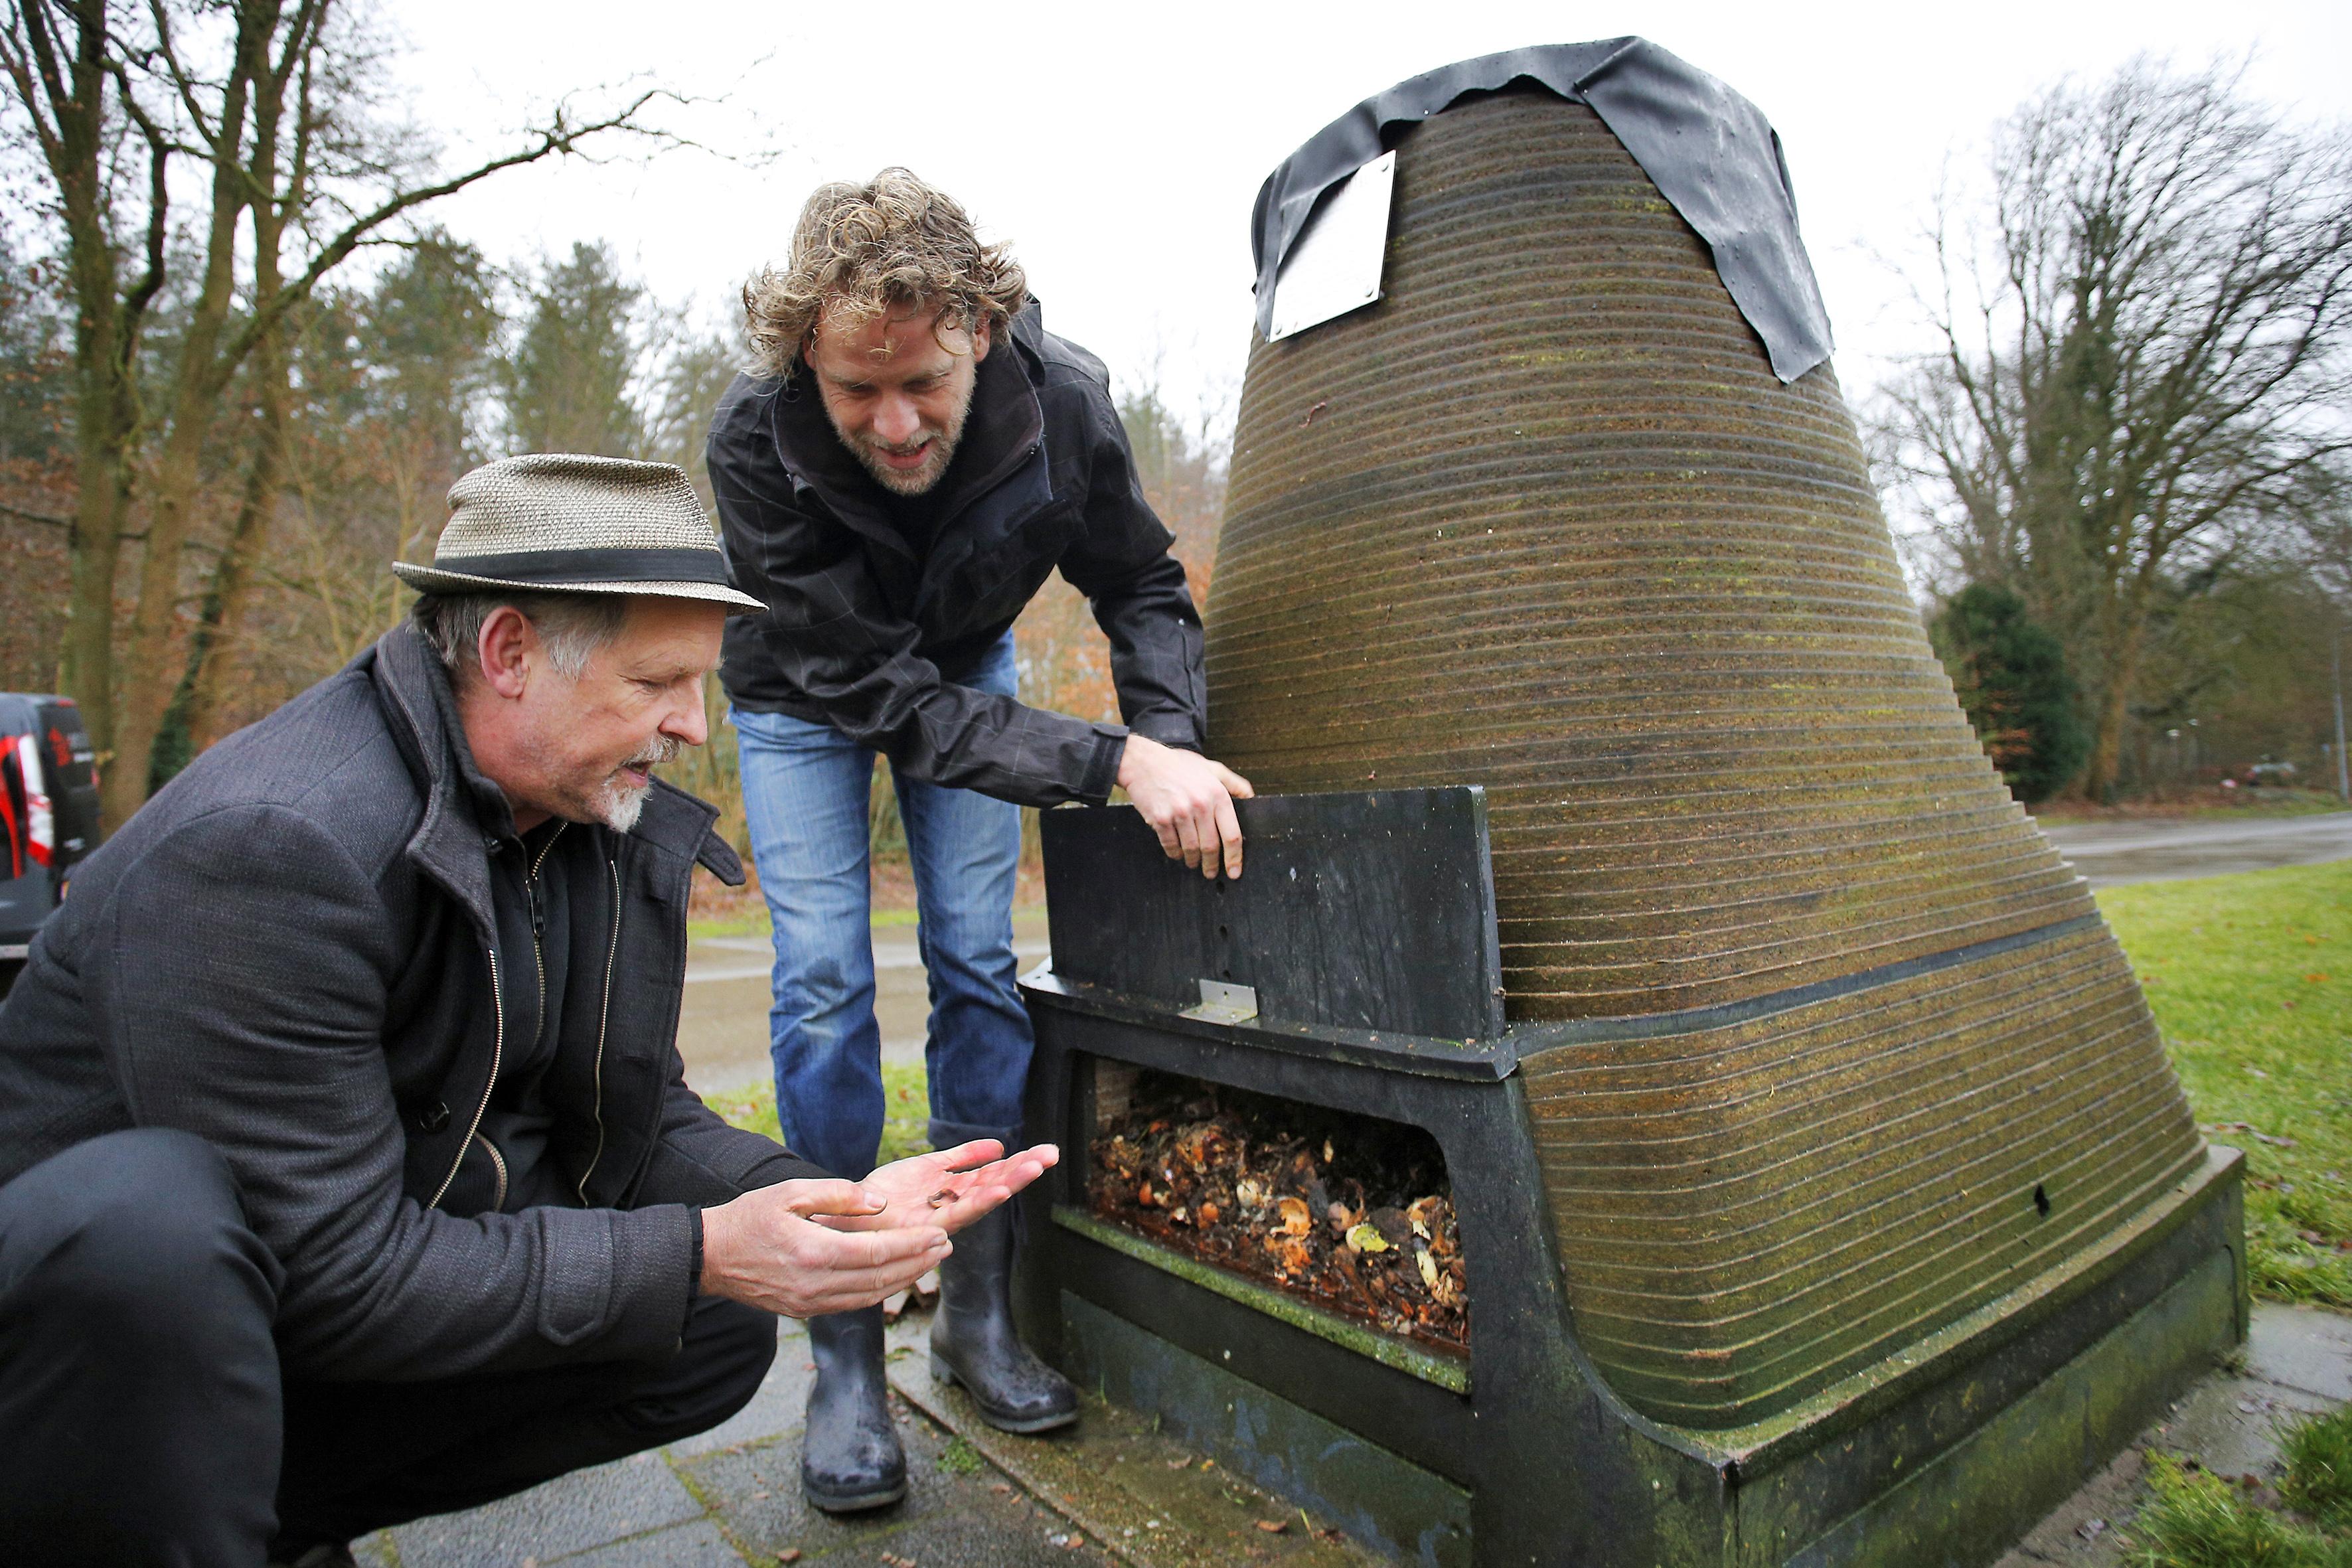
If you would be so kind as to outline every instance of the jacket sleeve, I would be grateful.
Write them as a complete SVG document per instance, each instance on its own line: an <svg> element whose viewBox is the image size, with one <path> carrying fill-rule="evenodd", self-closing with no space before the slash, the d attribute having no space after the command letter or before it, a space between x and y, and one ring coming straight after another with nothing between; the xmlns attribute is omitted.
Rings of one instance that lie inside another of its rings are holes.
<svg viewBox="0 0 2352 1568"><path fill-rule="evenodd" d="M769 606L752 626L758 652L850 739L880 751L911 776L1029 805L1104 802L1114 784L1127 729L1024 706L1013 699L949 683L918 650L919 628L887 606L866 567L860 544L846 528L814 515L801 503L765 433L727 423L723 412L708 448L708 466L736 584Z"/></svg>
<svg viewBox="0 0 2352 1568"><path fill-rule="evenodd" d="M160 841L121 878L100 913L82 978L103 1049L138 1125L179 1128L206 1139L226 1156L238 1184L248 1223L286 1270L276 1331L283 1364L293 1373L336 1380L417 1380L596 1359L656 1358L675 1349L688 1308L695 1215L677 1204L625 1211L546 1208L460 1218L424 1208L403 1190L404 1140L382 1047L387 994L395 962L394 922L370 873L311 817L282 805L238 805L195 818ZM188 941L187 910L202 910L217 941Z"/></svg>
<svg viewBox="0 0 2352 1568"><path fill-rule="evenodd" d="M833 1173L793 1153L766 1135L730 1125L686 1084L683 1059L674 1049L661 1110L661 1132L635 1198L638 1205L681 1203L701 1207L719 1205L753 1190L794 1179L829 1179Z"/></svg>
<svg viewBox="0 0 2352 1568"><path fill-rule="evenodd" d="M1087 424L1092 442L1085 532L1058 563L1065 579L1087 596L1111 647L1110 668L1123 719L1133 731L1165 744L1200 752L1206 738L1206 695L1201 620L1190 595L1183 565L1169 552L1174 539L1150 506L1141 487L1124 427L1105 393L1089 397Z"/></svg>

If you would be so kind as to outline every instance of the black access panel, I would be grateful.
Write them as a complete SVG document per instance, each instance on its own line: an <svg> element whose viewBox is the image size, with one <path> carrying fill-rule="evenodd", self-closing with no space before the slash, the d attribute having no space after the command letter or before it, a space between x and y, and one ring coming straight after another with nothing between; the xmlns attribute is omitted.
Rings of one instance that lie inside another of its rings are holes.
<svg viewBox="0 0 2352 1568"><path fill-rule="evenodd" d="M1041 817L1053 959L1023 982L1039 1042L1029 1086L1029 1134L1062 1143L1066 1160L1024 1196L1026 1245L1014 1293L1024 1336L1087 1389L1144 1412L1244 1476L1336 1521L1356 1540L1433 1568L1484 1561L1511 1535L1490 1521L1493 1499L1527 1494L1530 1466L1557 1464L1550 1426L1576 1405L1528 1398L1533 1389L1580 1390L1574 1357L1554 1328L1563 1312L1503 996L1483 789L1455 787L1271 797L1237 803L1245 847L1244 877L1212 880L1171 859L1132 808L1060 808ZM1097 1101L1143 1068L1423 1129L1439 1143L1452 1184L1474 1313L1470 1354L1386 1333L1123 1230L1090 1211L1087 1183Z"/></svg>
<svg viewBox="0 0 2352 1568"><path fill-rule="evenodd" d="M1053 973L1062 981L1184 1009L1202 1004L1202 981L1253 989L1258 1018L1269 1025L1327 1026L1469 1041L1503 1033L1503 1000L1483 788L1456 787L1266 797L1236 803L1244 842L1244 877L1212 880L1164 854L1155 835L1132 808L1059 809L1041 816Z"/></svg>

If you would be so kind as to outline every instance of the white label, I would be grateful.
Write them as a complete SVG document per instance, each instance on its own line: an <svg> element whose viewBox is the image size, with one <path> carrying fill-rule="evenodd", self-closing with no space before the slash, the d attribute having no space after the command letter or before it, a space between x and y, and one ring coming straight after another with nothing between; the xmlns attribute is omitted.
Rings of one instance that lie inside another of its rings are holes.
<svg viewBox="0 0 2352 1568"><path fill-rule="evenodd" d="M1326 193L1286 255L1276 276L1269 342L1276 341L1376 301L1381 297L1396 156L1391 151L1369 163Z"/></svg>

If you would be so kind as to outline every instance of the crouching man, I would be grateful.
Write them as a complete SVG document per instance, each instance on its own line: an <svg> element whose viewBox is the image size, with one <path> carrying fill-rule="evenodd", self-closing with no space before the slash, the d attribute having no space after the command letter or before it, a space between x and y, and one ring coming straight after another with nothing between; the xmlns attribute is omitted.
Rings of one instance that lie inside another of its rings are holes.
<svg viewBox="0 0 2352 1568"><path fill-rule="evenodd" d="M676 1047L692 867L741 879L707 805L653 778L655 767L705 739L702 694L727 613L747 609L683 474L669 466L543 455L489 464L459 480L434 566L394 568L424 594L412 618L340 673L202 756L85 864L0 1014L0 1531L12 1563L347 1563L351 1538L412 1517L465 1508L716 1425L749 1400L774 1354L774 1319L864 1309L948 1256L948 1233L991 1211L1056 1157L976 1142L841 1182L762 1137L727 1127L687 1089Z"/></svg>

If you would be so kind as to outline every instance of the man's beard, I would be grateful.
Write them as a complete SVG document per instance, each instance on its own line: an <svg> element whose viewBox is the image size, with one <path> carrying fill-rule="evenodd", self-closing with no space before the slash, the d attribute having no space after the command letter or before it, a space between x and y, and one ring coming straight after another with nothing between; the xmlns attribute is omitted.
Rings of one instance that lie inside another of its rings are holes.
<svg viewBox="0 0 2352 1568"><path fill-rule="evenodd" d="M899 446L871 442L870 437L853 437L835 423L836 435L879 485L896 495L911 498L926 494L939 484L954 456L969 416L973 386L965 386L943 429L928 428L919 431L915 440ZM921 468L908 471L891 468L881 458L877 449L906 452L920 445L928 437L931 447Z"/></svg>
<svg viewBox="0 0 2352 1568"><path fill-rule="evenodd" d="M671 736L657 734L604 778L587 802L591 816L617 833L627 834L635 826L650 790L650 780L642 787L625 779L623 770L633 765L650 768L673 762L682 752L683 742Z"/></svg>

